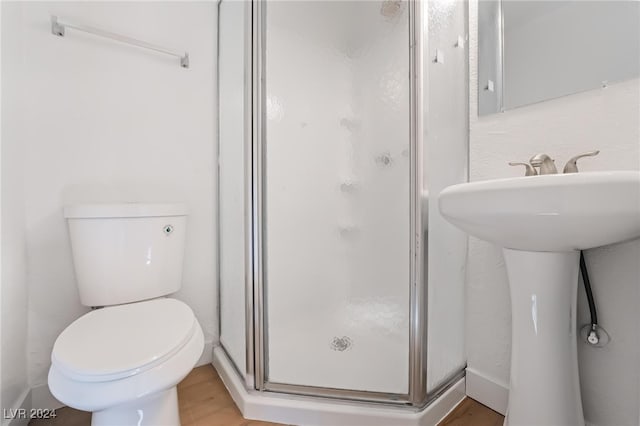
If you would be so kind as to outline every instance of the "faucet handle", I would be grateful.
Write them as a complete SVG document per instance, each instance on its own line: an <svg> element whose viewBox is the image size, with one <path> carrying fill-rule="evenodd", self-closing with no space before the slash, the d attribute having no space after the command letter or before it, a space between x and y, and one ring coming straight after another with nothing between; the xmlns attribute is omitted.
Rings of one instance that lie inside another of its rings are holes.
<svg viewBox="0 0 640 426"><path fill-rule="evenodd" d="M573 157L567 162L563 170L563 173L577 173L578 171L577 164L577 160L581 158L586 157L598 155L600 151L598 150L593 150L595 151L590 151Z"/></svg>
<svg viewBox="0 0 640 426"><path fill-rule="evenodd" d="M525 166L526 169L525 176L532 176L537 175L537 171L535 169L531 164L522 162L509 162L508 164L511 166Z"/></svg>

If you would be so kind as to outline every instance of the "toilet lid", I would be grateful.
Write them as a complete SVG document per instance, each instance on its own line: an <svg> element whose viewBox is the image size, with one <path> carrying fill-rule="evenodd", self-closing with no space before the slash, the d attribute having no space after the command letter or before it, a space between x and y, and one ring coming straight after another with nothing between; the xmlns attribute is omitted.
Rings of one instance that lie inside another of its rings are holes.
<svg viewBox="0 0 640 426"><path fill-rule="evenodd" d="M197 328L197 322L191 309L186 304L174 299L164 298L95 310L79 318L64 330L56 340L52 353L52 363L70 378L80 381L103 381L114 380L139 373L161 363L180 349L191 337Z"/></svg>

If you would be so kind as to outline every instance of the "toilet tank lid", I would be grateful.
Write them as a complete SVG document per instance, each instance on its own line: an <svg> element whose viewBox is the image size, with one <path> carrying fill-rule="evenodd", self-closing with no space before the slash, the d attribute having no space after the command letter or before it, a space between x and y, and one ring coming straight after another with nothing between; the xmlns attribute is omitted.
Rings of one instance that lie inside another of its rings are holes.
<svg viewBox="0 0 640 426"><path fill-rule="evenodd" d="M116 204L83 204L64 206L64 218L117 218L140 217L156 217L183 216L187 216L187 208L185 204L175 203L120 203Z"/></svg>

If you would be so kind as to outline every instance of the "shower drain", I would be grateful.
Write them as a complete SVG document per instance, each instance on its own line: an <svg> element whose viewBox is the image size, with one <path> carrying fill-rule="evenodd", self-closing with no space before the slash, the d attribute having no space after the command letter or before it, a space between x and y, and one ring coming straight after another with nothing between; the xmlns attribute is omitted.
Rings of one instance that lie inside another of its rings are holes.
<svg viewBox="0 0 640 426"><path fill-rule="evenodd" d="M340 352L347 350L351 348L353 343L351 339L347 336L344 336L340 337L334 337L330 345L331 349L335 351L342 351Z"/></svg>

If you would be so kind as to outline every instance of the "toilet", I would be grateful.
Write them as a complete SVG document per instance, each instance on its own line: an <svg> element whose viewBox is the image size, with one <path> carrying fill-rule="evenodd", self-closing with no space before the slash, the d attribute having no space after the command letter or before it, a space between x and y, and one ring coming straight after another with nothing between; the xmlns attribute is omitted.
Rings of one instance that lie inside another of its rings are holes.
<svg viewBox="0 0 640 426"><path fill-rule="evenodd" d="M202 354L204 346L203 332L190 307L184 303L168 296L181 288L187 212L182 204L130 204L101 204L68 206L63 211L67 220L80 299L81 303L94 309L69 325L58 337L53 347L48 382L51 393L61 402L71 407L92 412L92 426L160 425L180 426L176 386L193 368Z"/></svg>

